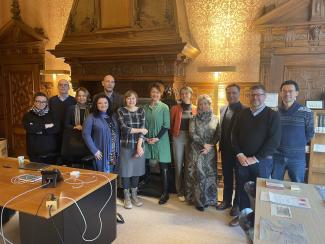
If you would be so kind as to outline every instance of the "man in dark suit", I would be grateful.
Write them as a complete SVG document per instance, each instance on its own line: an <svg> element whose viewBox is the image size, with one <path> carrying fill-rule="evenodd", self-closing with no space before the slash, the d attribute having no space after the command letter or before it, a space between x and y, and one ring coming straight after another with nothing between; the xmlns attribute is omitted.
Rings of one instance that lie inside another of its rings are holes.
<svg viewBox="0 0 325 244"><path fill-rule="evenodd" d="M115 84L115 80L113 76L111 75L106 75L101 82L104 89L104 91L97 94L95 96L104 94L105 95L107 96L110 101L112 105L112 110L113 112L117 112L117 109L123 106L124 105L124 101L123 96L118 93L114 91Z"/></svg>
<svg viewBox="0 0 325 244"><path fill-rule="evenodd" d="M224 180L223 201L217 206L217 210L224 210L231 207L230 214L232 216L239 216L238 197L238 188L237 171L236 162L237 162L235 153L232 149L231 140L231 133L234 123L236 117L241 110L242 110L243 106L240 102L240 87L236 84L229 84L226 88L226 96L228 103L228 105L221 108L220 111L220 122L221 126L219 148L221 152L222 164L222 171ZM235 179L235 196L233 201L233 187L234 177Z"/></svg>

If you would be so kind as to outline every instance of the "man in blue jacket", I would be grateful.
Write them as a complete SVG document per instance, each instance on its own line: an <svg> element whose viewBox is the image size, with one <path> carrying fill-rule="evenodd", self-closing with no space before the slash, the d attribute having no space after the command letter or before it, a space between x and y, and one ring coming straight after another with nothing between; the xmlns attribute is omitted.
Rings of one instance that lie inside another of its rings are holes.
<svg viewBox="0 0 325 244"><path fill-rule="evenodd" d="M282 99L282 103L278 110L280 114L281 128L282 133L280 146L274 155L274 161L272 178L276 179L283 180L286 169L292 182L304 182L306 164L305 147L314 135L314 129L313 112L308 108L296 102L296 99L299 93L299 86L294 80L288 80L283 82L280 88L280 95Z"/></svg>

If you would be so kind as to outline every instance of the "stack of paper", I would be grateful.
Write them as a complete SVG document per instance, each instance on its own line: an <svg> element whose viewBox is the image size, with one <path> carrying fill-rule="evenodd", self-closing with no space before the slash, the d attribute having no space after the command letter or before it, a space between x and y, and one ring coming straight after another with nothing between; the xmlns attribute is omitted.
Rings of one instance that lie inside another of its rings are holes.
<svg viewBox="0 0 325 244"><path fill-rule="evenodd" d="M269 188L273 189L277 189L281 190L284 189L284 186L282 182L275 181L271 181L267 180L266 183L266 187Z"/></svg>
<svg viewBox="0 0 325 244"><path fill-rule="evenodd" d="M277 194L278 193L269 192L269 198L271 202L279 204L291 206L296 207L307 208L311 208L308 198L304 197L300 197L287 195Z"/></svg>

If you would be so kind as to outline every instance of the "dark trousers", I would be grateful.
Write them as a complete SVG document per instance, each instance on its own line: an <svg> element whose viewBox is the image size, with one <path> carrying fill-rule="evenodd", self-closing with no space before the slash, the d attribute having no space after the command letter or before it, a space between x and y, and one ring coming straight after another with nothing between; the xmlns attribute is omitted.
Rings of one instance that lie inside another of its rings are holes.
<svg viewBox="0 0 325 244"><path fill-rule="evenodd" d="M255 163L255 164L247 166L242 166L237 160L238 169L239 191L239 206L240 210L251 207L250 206L250 204L248 196L244 189L244 186L246 182L251 181L256 182L257 177L264 178L269 178L272 172L273 164L273 160L270 156L270 158L267 158L259 160L259 163ZM258 197L260 196L255 196Z"/></svg>
<svg viewBox="0 0 325 244"><path fill-rule="evenodd" d="M239 191L238 172L237 161L236 157L233 152L232 152L228 150L221 150L222 166L222 170L224 181L223 197L223 201L230 204L232 203L232 199L234 186L233 182L235 177L235 196L233 202L233 206L238 206L238 197Z"/></svg>

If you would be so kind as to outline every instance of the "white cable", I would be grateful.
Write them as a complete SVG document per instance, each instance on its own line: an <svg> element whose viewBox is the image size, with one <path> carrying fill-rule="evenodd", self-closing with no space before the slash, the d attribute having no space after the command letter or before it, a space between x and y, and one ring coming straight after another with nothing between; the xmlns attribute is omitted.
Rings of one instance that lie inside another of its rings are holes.
<svg viewBox="0 0 325 244"><path fill-rule="evenodd" d="M72 188L80 188L84 186L84 184L89 184L97 181L97 177L95 176L93 176L94 180L86 181L82 180L82 179L74 177L70 177L64 180L65 183L73 185ZM72 180L75 182L70 182L70 180Z"/></svg>
<svg viewBox="0 0 325 244"><path fill-rule="evenodd" d="M85 228L82 234L82 239L86 242L91 242L97 240L100 235L101 235L102 229L102 223L101 214L104 209L110 200L112 196L112 187L111 180L106 176L101 174L91 173L80 173L82 174L93 175L95 174L103 177L107 179L110 186L110 195L108 199L100 210L98 214L98 216L100 223L100 228L99 232L95 238L91 239L86 239L84 236L87 230L87 223L83 213L78 204L73 198L67 197L61 197L59 198L72 200L77 207L83 219L85 226Z"/></svg>
<svg viewBox="0 0 325 244"><path fill-rule="evenodd" d="M49 182L45 184L29 190L18 195L14 197L8 201L4 204L2 209L1 212L1 216L0 220L1 226L1 232L0 236L1 235L4 242L4 244L6 244L7 241L10 244L14 244L6 238L5 238L3 230L3 212L5 208L9 203L22 196L28 193L41 188L49 184L51 182Z"/></svg>
<svg viewBox="0 0 325 244"><path fill-rule="evenodd" d="M14 184L24 184L29 183L34 184L39 182L41 180L31 181L21 178L24 176L26 176L26 174L21 174L23 175L19 175L11 178L11 183Z"/></svg>

